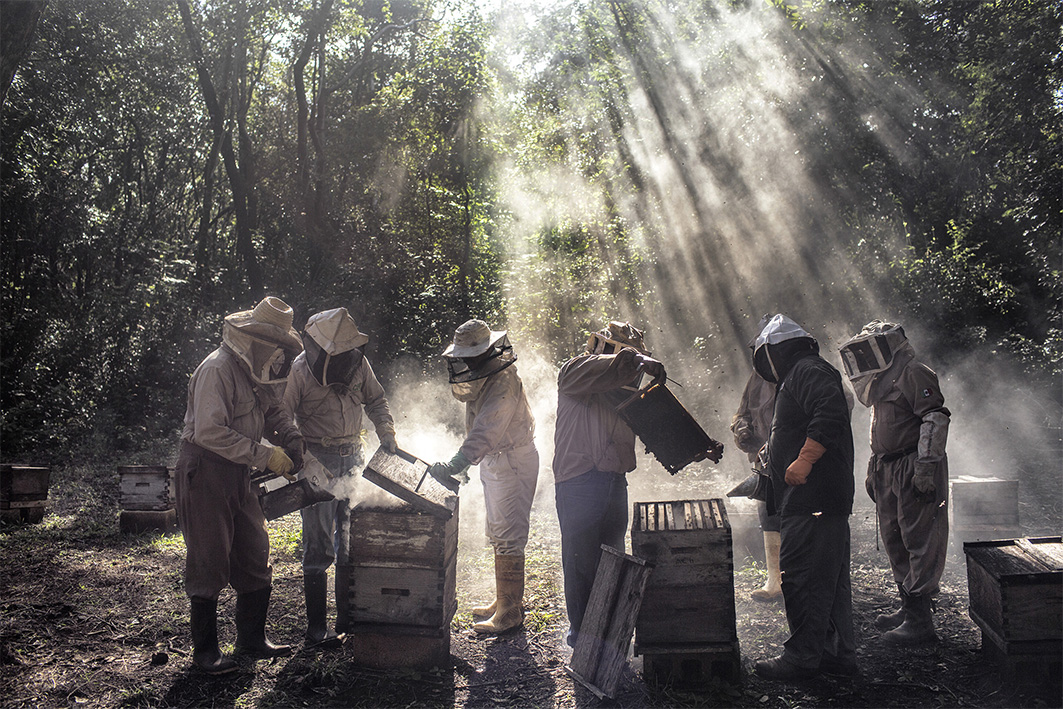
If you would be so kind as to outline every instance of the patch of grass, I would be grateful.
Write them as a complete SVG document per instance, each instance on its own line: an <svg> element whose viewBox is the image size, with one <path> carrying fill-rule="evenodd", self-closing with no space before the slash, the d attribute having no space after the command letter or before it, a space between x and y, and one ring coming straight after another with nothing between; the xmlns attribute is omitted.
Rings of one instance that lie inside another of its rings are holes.
<svg viewBox="0 0 1063 709"><path fill-rule="evenodd" d="M302 548L302 529L301 516L292 514L271 522L268 525L271 555L275 557L285 556L295 560L301 558Z"/></svg>

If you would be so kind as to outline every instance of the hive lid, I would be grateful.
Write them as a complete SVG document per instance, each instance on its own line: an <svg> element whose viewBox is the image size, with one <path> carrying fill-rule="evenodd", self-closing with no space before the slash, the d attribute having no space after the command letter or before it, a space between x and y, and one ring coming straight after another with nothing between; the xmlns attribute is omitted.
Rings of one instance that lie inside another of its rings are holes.
<svg viewBox="0 0 1063 709"><path fill-rule="evenodd" d="M457 505L458 497L428 474L428 464L415 456L399 448L394 455L379 447L362 473L363 477L422 511L447 520L452 516Z"/></svg>

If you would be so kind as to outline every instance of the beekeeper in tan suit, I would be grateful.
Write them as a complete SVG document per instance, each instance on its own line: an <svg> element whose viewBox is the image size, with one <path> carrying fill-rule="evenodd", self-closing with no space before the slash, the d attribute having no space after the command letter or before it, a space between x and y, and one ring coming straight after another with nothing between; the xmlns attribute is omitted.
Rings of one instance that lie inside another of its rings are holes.
<svg viewBox="0 0 1063 709"><path fill-rule="evenodd" d="M936 373L918 360L900 325L874 320L842 345L840 353L845 370L861 403L871 408L870 446L872 450L865 487L876 506L880 532L901 597L901 610L876 617L876 627L886 631L881 639L894 644L913 645L937 642L930 601L938 593L946 559L948 536L948 467L945 447L951 415L945 404Z"/></svg>
<svg viewBox="0 0 1063 709"><path fill-rule="evenodd" d="M363 463L363 410L373 424L381 446L393 454L396 448L395 426L384 391L364 353L369 336L361 332L345 307L315 313L309 318L304 329L304 352L295 359L284 396L285 407L294 418L311 454L336 478L353 475ZM346 500L336 499L302 508L304 592L307 616L305 647L336 648L342 643L342 634L329 630L327 623L327 570L337 558L346 559L349 548L349 508Z"/></svg>
<svg viewBox="0 0 1063 709"><path fill-rule="evenodd" d="M302 349L300 338L292 328L293 310L277 297L266 297L252 310L234 313L225 318L221 346L205 358L191 376L179 455L175 469L176 505L187 550L185 574L186 592L190 599L194 665L210 674L223 674L237 668L232 659L222 656L218 646L216 616L218 595L227 584L237 592L235 653L269 658L290 653L289 645L274 645L265 638L265 625L271 590L272 577L266 521L250 481L252 467L294 479L293 473L302 463L303 440L281 405L281 391L293 359ZM264 443L263 436L280 445Z"/></svg>
<svg viewBox="0 0 1063 709"><path fill-rule="evenodd" d="M448 365L453 397L466 404L466 437L458 452L449 462L432 464L430 471L433 476L453 489L467 480L469 467L478 463L486 510L486 534L494 549L496 599L487 606L473 608L473 614L487 618L472 627L477 633L499 633L519 626L523 620L522 602L525 576L525 548L529 537L530 513L537 484L539 457L534 442L534 422L515 363L516 358L505 331L493 331L483 320L473 319L456 328L453 341L443 353Z"/></svg>
<svg viewBox="0 0 1063 709"><path fill-rule="evenodd" d="M666 377L664 365L651 357L645 346L642 332L626 322L611 321L605 328L590 334L585 351L564 364L558 374L558 399L554 441L553 469L555 482L555 503L561 534L565 600L570 627L565 642L575 647L590 596L603 544L624 551L628 516L627 474L636 468L635 434L616 412L616 405L631 395L625 387L638 387L644 373L660 381Z"/></svg>

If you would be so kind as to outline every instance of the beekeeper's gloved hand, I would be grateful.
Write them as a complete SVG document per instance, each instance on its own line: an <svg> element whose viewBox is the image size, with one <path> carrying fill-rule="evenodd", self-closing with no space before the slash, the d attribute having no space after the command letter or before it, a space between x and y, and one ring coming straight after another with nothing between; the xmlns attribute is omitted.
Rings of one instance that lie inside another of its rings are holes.
<svg viewBox="0 0 1063 709"><path fill-rule="evenodd" d="M387 453L394 455L397 451L397 441L394 433L384 432L378 434L380 445Z"/></svg>
<svg viewBox="0 0 1063 709"><path fill-rule="evenodd" d="M296 478L292 473L294 466L293 462L282 447L278 446L272 446L269 462L267 464L267 470L272 473L284 477L291 482L295 482Z"/></svg>
<svg viewBox="0 0 1063 709"><path fill-rule="evenodd" d="M460 450L448 463L438 462L430 466L429 473L440 482L453 490L457 487L454 483L463 484L469 482L468 470L471 463Z"/></svg>
<svg viewBox="0 0 1063 709"><path fill-rule="evenodd" d="M814 440L806 437L806 440L796 459L787 467L785 475L785 482L789 485L793 486L805 484L814 464L826 451L825 447Z"/></svg>
<svg viewBox="0 0 1063 709"><path fill-rule="evenodd" d="M653 377L653 381L663 381L666 377L664 365L659 361L648 356L639 354L635 358L640 373L646 373Z"/></svg>
<svg viewBox="0 0 1063 709"><path fill-rule="evenodd" d="M926 502L933 502L936 496L935 476L937 465L936 463L926 462L921 463L917 461L914 465L914 472L912 482L917 492L916 496L918 500Z"/></svg>
<svg viewBox="0 0 1063 709"><path fill-rule="evenodd" d="M287 444L284 449L285 452L291 460L293 466L291 472L293 476L299 472L304 467L304 460L305 442L300 437Z"/></svg>

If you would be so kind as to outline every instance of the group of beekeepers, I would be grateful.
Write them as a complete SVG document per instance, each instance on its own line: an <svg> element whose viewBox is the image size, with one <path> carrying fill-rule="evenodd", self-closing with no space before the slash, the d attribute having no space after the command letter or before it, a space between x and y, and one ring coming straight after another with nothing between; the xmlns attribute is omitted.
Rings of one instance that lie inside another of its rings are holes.
<svg viewBox="0 0 1063 709"><path fill-rule="evenodd" d="M273 296L224 319L222 342L192 373L175 477L178 513L187 550L184 586L189 597L194 666L211 675L235 671L236 661L220 652L217 630L217 598L228 584L236 591L234 655L267 658L291 654L291 646L271 643L265 632L272 581L266 521L251 481L253 469L294 480L308 452L335 477L355 475L362 464L363 415L370 419L384 451L397 452L395 424L384 391L364 353L369 339L344 307L315 313L297 333L292 308ZM770 579L756 595L766 601L782 596L791 633L782 656L756 664L758 674L785 681L823 672L856 672L849 580L849 519L853 497L853 449L847 396L839 372L820 356L815 338L782 314L763 321L751 346L754 371L732 426L736 442L764 474L764 531ZM949 419L933 372L918 362L899 325L874 321L841 348L842 363L861 403L872 408L872 453L866 489L878 507L881 531L901 596L901 610L877 620L894 642L925 642L935 638L930 604L942 572L947 538L945 438ZM614 321L590 334L583 352L561 365L552 464L560 532L569 645L576 646L603 543L622 550L628 521L627 473L636 468L635 435L615 410L615 393L648 377L663 382L666 368L647 349L642 331L626 322ZM484 491L487 536L494 550L495 598L473 611L477 633L498 634L523 624L524 558L539 467L533 419L507 332L474 318L459 326L444 353L453 397L465 405L466 436L451 460L430 465L428 473L452 489L469 480L468 470L476 464ZM345 628L328 628L326 570L346 554L350 531L347 501L335 500L302 508L303 566L307 626L303 647L325 649L341 646Z"/></svg>

